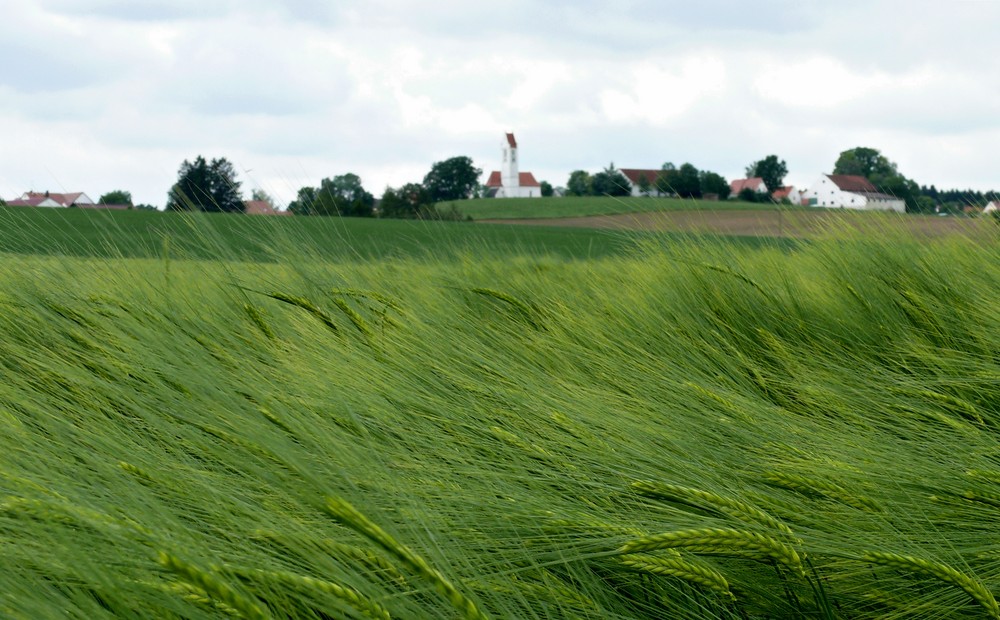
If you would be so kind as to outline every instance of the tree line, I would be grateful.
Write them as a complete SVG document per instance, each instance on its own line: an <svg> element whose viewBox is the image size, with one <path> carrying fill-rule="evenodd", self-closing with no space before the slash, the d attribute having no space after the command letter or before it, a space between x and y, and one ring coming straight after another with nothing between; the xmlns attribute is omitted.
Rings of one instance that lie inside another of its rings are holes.
<svg viewBox="0 0 1000 620"><path fill-rule="evenodd" d="M396 188L387 187L379 201L363 186L361 177L351 172L321 179L317 186L303 186L287 209L297 215L441 219L462 219L456 209L443 212L435 205L443 202L484 196L485 192L479 181L482 171L465 155L434 163L421 182L411 182ZM903 200L908 212L960 212L969 205L981 206L988 201L1000 199L997 191L940 190L933 186L919 185L899 172L897 165L875 148L857 147L841 152L834 165L833 174L863 176L880 191ZM244 212L246 206L234 166L225 157L208 160L199 155L192 161L184 160L178 171L178 179L168 192L166 208L173 211ZM651 178L641 175L637 183L641 195L659 194L687 198L700 198L712 195L724 200L730 196L730 184L721 174L708 170L700 170L688 161L678 167L667 161ZM613 163L595 174L577 169L570 174L564 191L569 196L631 196L631 183ZM750 202L771 200L770 195L781 186L788 171L785 161L772 154L751 163L745 169L746 177L762 177L769 193L761 195L750 189L742 189L738 198ZM101 196L97 203L133 206L131 193L115 189ZM265 201L274 206L272 199L263 190L253 190L251 199ZM554 190L549 183L541 181L541 196L553 196ZM133 208L155 210L153 205L137 204Z"/></svg>
<svg viewBox="0 0 1000 620"><path fill-rule="evenodd" d="M639 174L637 184L640 194L648 196L652 194L674 196L682 198L700 198L711 195L723 200L729 197L731 191L730 184L721 174L708 170L700 170L688 161L677 168L672 162L665 162L654 175ZM593 175L584 170L575 170L570 174L566 187L566 196L627 196L632 194L632 186L623 173L612 164ZM787 172L786 164L775 155L769 155L763 159L752 163L745 169L748 177L762 176L770 193L779 188ZM755 201L759 198L752 191L748 194L741 193L740 199Z"/></svg>

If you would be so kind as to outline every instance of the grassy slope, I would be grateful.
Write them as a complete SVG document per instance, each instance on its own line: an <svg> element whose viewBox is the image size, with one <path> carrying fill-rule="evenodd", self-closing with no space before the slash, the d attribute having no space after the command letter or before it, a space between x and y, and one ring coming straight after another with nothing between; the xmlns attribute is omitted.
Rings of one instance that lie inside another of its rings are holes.
<svg viewBox="0 0 1000 620"><path fill-rule="evenodd" d="M775 209L777 205L761 203L748 203L736 201L709 201L689 199L616 197L565 197L561 198L485 199L469 200L439 203L438 208L446 211L453 208L475 220L488 219L524 219L573 217L681 209L748 210ZM783 206L788 209L793 207Z"/></svg>
<svg viewBox="0 0 1000 620"><path fill-rule="evenodd" d="M289 258L287 265L8 257L0 266L0 326L4 380L0 392L0 522L6 568L0 572L0 615L7 617L216 617L236 609L245 617L359 617L375 603L399 618L475 617L464 596L488 617L671 618L824 617L975 618L997 613L991 592L1000 592L1000 537L995 526L1000 493L1000 265L982 258L997 249L957 239L928 243L890 236L875 241L845 238L811 244L791 253L718 244L672 243L638 255L592 261L470 256L439 262L406 260L348 265ZM642 536L697 528L731 529L743 538L645 554L671 563L672 573L656 575L621 563L621 547ZM437 570L455 587L448 591L359 522L334 508L346 500ZM697 495L662 486L659 500L631 485L638 480L698 489ZM280 291L297 306L260 293Z"/></svg>

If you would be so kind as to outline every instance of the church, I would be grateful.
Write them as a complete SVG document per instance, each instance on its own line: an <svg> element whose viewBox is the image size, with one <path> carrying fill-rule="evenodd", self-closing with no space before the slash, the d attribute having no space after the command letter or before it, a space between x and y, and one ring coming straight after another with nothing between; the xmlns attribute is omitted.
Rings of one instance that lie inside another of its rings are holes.
<svg viewBox="0 0 1000 620"><path fill-rule="evenodd" d="M541 192L540 184L531 172L518 172L518 146L513 133L506 133L502 149L502 171L491 171L485 185L489 196L501 198L541 197Z"/></svg>

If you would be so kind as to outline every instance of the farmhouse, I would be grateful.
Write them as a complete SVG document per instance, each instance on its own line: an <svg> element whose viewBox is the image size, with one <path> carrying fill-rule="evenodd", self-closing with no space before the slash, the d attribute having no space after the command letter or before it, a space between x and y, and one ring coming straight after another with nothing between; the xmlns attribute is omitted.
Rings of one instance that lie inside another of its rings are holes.
<svg viewBox="0 0 1000 620"><path fill-rule="evenodd" d="M802 194L803 202L811 206L836 207L864 210L891 210L905 213L905 205L904 201L890 195L882 193L866 178L853 175L828 175L824 174Z"/></svg>
<svg viewBox="0 0 1000 620"><path fill-rule="evenodd" d="M665 194L658 189L657 182L662 170L656 169L639 169L623 168L619 170L629 183L631 195L636 197L646 195L660 196Z"/></svg>
<svg viewBox="0 0 1000 620"><path fill-rule="evenodd" d="M84 192L64 193L36 192L30 191L22 194L20 198L6 202L10 206L51 207L62 208L76 206L90 206L96 204Z"/></svg>
<svg viewBox="0 0 1000 620"><path fill-rule="evenodd" d="M267 200L250 200L248 201L244 201L244 213L251 215L274 215L287 216L294 215L289 211L282 211L275 209Z"/></svg>
<svg viewBox="0 0 1000 620"><path fill-rule="evenodd" d="M995 213L1000 211L1000 201L992 201L986 205L982 212L985 213Z"/></svg>
<svg viewBox="0 0 1000 620"><path fill-rule="evenodd" d="M794 186L782 186L777 189L771 194L772 200L779 203L786 199L793 205L797 205L801 204L801 192L795 190Z"/></svg>
<svg viewBox="0 0 1000 620"><path fill-rule="evenodd" d="M730 193L729 197L733 199L738 198L740 192L748 189L760 195L767 195L768 191L767 187L762 178L757 177L752 178L738 179L730 182Z"/></svg>
<svg viewBox="0 0 1000 620"><path fill-rule="evenodd" d="M504 142L502 146L502 171L491 171L485 185L490 195L497 197L541 197L541 185L530 172L518 172L518 146L513 133L506 133Z"/></svg>

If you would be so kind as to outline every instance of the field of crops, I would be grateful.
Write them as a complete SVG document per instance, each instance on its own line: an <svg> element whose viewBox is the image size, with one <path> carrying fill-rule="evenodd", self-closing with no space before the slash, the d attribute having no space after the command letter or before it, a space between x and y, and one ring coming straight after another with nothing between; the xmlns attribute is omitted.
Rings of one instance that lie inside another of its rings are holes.
<svg viewBox="0 0 1000 620"><path fill-rule="evenodd" d="M621 197L599 196L573 197L568 196L561 198L503 198L467 200L439 203L438 208L444 212L454 207L458 212L475 220L492 219L545 219L682 210L738 211L743 210L772 210L780 208L786 210L801 210L807 208L737 201L709 201L698 199L663 198L653 197Z"/></svg>
<svg viewBox="0 0 1000 620"><path fill-rule="evenodd" d="M0 618L967 618L1000 616L1000 272L1000 228L985 220L979 234L920 241L887 228L876 237L848 232L785 248L656 237L629 250L581 261L557 252L468 252L369 261L360 254L325 255L307 236L275 240L283 249L264 260L183 260L177 243L149 258L4 255L0 268L0 329L3 335L0 412ZM192 219L190 237L222 245L216 229Z"/></svg>

